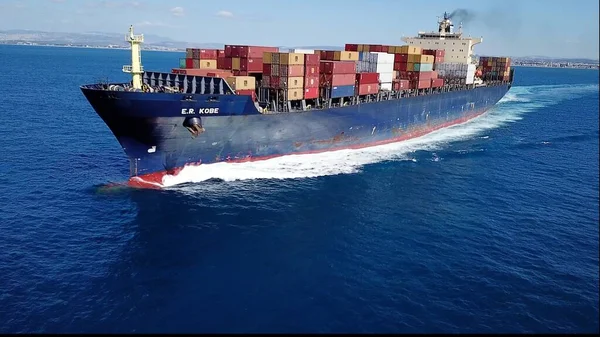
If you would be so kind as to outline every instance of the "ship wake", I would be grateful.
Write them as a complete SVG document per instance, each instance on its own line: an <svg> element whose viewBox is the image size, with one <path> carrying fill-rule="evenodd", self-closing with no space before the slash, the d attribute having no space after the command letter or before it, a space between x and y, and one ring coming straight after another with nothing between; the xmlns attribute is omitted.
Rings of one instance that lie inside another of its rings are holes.
<svg viewBox="0 0 600 337"><path fill-rule="evenodd" d="M262 161L239 163L219 163L186 167L175 176L165 176L160 187L169 189L186 188L181 184L196 183L211 180L231 181L261 179L293 179L359 173L365 165L386 161L399 161L414 160L411 154L417 151L433 151L442 149L450 143L479 137L486 138L485 132L521 120L527 113L598 90L598 85L563 85L561 86L529 86L513 87L499 103L485 114L465 123L435 131L427 135L402 142L361 149L344 150L315 154L290 155Z"/></svg>

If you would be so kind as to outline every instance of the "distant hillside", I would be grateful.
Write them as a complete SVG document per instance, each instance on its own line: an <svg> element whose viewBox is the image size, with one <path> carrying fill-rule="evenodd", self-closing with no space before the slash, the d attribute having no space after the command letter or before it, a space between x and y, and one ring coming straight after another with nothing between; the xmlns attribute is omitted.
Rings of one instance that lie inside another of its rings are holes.
<svg viewBox="0 0 600 337"><path fill-rule="evenodd" d="M129 47L124 39L126 34L99 32L70 33L62 32L51 32L28 30L5 30L0 32L0 44L7 44L28 43L39 44L88 46L114 46ZM187 47L212 48L223 48L223 43L194 43L177 41L170 38L151 34L144 34L145 46L147 48L185 49Z"/></svg>

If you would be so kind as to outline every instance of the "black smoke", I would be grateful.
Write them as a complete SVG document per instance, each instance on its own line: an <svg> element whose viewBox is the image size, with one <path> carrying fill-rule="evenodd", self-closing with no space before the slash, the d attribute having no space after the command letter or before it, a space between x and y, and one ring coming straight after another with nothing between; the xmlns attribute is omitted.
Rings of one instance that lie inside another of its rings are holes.
<svg viewBox="0 0 600 337"><path fill-rule="evenodd" d="M457 23L460 23L467 24L472 21L476 18L476 14L472 11L470 11L466 9L456 9L453 11L448 15L449 19L451 19Z"/></svg>

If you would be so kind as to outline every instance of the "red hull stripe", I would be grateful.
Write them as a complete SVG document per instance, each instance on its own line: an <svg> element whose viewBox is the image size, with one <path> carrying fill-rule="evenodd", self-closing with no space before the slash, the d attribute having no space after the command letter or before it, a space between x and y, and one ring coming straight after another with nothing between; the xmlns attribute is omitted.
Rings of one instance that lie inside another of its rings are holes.
<svg viewBox="0 0 600 337"><path fill-rule="evenodd" d="M292 155L312 154L335 151L347 149L358 149L382 145L404 141L423 136L437 130L464 123L483 114L484 110L464 117L429 128L415 131L407 133L401 136L379 141L361 144L332 148L325 150L316 150L285 154ZM166 170L130 178L127 184L131 187L150 189L160 189L163 187L162 182L163 177L168 174ZM272 156L252 157L227 160L224 162L236 163L262 161L279 157L286 155L270 155ZM184 167L174 169L173 175L177 175ZM196 166L199 164L187 164L186 166Z"/></svg>

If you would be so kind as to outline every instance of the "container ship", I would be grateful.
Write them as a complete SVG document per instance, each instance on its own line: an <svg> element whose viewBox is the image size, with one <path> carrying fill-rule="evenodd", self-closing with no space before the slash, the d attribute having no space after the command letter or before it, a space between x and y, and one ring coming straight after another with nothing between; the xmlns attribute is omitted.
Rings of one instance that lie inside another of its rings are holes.
<svg viewBox="0 0 600 337"><path fill-rule="evenodd" d="M80 86L82 93L119 142L130 161L128 186L144 188L161 188L165 175L176 175L187 166L224 162L241 162L267 159L286 155L316 153L346 149L355 149L401 141L421 136L438 129L465 122L484 113L496 104L510 89L514 74L509 57L474 57L473 50L483 39L464 36L461 25L456 31L450 17L446 13L437 20L438 31L420 32L414 37L402 37L403 45L346 44L343 50L285 49L267 46L225 45L223 49L187 48L185 56L171 72L145 71L141 63L141 46L144 36L134 34L132 25L125 38L131 45L131 65L123 66L122 71L131 75L131 81L122 83L94 83Z"/></svg>

